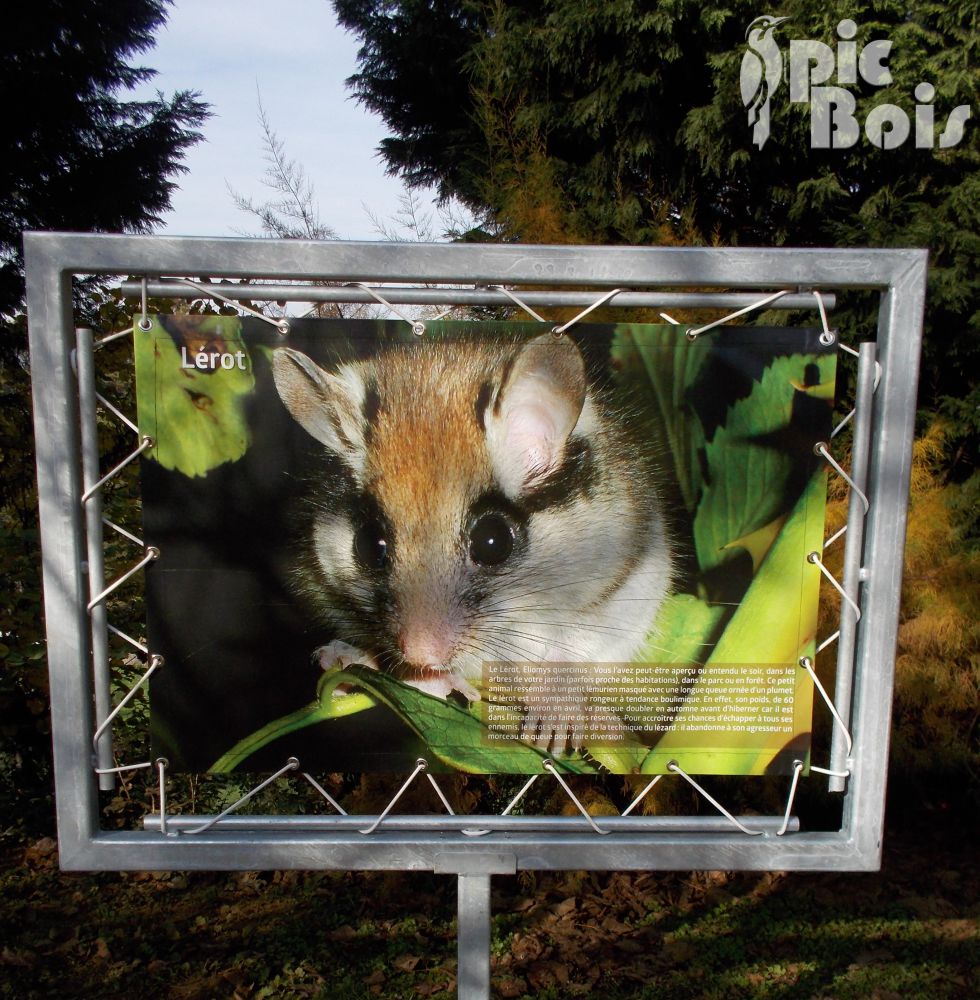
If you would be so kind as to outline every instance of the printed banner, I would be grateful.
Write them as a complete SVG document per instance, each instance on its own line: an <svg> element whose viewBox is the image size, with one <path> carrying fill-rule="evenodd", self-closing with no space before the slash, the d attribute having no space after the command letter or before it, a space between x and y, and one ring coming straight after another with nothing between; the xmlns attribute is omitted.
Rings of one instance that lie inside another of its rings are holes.
<svg viewBox="0 0 980 1000"><path fill-rule="evenodd" d="M806 556L821 549L826 481L814 444L829 437L837 355L811 329L725 327L688 341L683 326L578 325L559 338L532 323L429 322L421 338L404 321L292 320L287 336L258 319L187 315L156 317L148 332L135 328L139 431L155 442L142 458L144 537L161 555L147 570L148 645L166 661L150 680L153 751L179 770L275 770L292 754L310 771L410 770L421 756L434 768L483 773L537 773L548 758L565 772L664 773L673 761L690 774L788 773L809 755L813 683L798 661L814 652L820 570Z"/></svg>

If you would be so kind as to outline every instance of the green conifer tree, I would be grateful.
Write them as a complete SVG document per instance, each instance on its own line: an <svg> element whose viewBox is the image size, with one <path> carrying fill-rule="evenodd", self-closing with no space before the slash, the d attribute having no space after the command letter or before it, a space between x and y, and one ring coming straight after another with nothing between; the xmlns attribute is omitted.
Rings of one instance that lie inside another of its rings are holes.
<svg viewBox="0 0 980 1000"><path fill-rule="evenodd" d="M944 400L961 415L975 412L980 313L977 278L980 235L980 128L968 121L963 139L951 148L916 148L913 137L895 149L878 149L863 136L851 149L811 149L809 106L788 101L786 83L772 96L771 137L762 149L755 147L738 81L749 25L763 11L748 0L717 8L686 0L617 0L595 5L573 0L333 0L339 18L362 41L358 72L347 81L357 99L382 116L392 133L380 146L388 168L411 183L427 183L496 218L506 239L645 244L686 243L769 246L910 246L930 248L932 258L922 401L932 408ZM815 39L835 47L841 20L854 20L858 47L874 39L890 39L888 86L855 85L856 117L863 124L874 106L890 102L914 116L914 88L923 81L932 85L937 138L956 105L980 111L978 9L975 0L831 0L786 0L777 12L788 19L773 32L785 55L789 39ZM866 303L849 316L852 327L866 323L871 312Z"/></svg>

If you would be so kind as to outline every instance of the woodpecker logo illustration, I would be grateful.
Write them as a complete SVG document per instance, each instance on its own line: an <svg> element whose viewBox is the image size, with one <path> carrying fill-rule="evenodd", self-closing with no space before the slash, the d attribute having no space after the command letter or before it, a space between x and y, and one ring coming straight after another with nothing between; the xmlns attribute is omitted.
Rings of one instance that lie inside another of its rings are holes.
<svg viewBox="0 0 980 1000"><path fill-rule="evenodd" d="M790 18L764 15L751 22L746 32L748 48L743 57L740 72L740 90L743 103L748 108L748 123L752 130L752 141L761 150L770 135L770 104L772 96L780 84L783 74L783 57L777 42L773 37L773 29Z"/></svg>

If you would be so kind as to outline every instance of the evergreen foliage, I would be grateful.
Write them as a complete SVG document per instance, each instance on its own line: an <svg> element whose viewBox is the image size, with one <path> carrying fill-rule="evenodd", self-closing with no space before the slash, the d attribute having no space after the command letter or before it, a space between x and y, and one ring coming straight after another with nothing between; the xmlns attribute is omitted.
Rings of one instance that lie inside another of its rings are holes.
<svg viewBox="0 0 980 1000"><path fill-rule="evenodd" d="M904 771L948 776L947 789L976 778L976 722L980 708L975 656L976 554L980 550L978 444L980 440L980 125L980 9L975 0L785 0L771 12L748 0L712 7L686 0L615 0L593 5L574 0L332 0L340 20L361 39L360 70L347 81L356 98L384 118L392 134L380 147L390 171L413 183L429 183L493 221L497 238L530 242L929 248L930 270L920 388L924 435L916 450L896 694L895 762ZM848 149L811 149L809 106L788 101L786 80L772 99L771 137L761 149L754 147L738 79L750 23L763 12L790 18L774 32L784 54L791 39L815 39L834 46L842 19L856 21L858 47L876 39L891 39L888 86L850 85L862 126L871 109L887 102L903 109L914 122L917 85L932 84L936 145L917 149L914 133L898 148L878 149L863 136ZM878 296L843 296L834 320L845 331L873 338ZM973 111L959 144L939 149L938 140L953 109L961 104Z"/></svg>
<svg viewBox="0 0 980 1000"><path fill-rule="evenodd" d="M890 815L914 816L924 805L927 810L960 807L973 816L980 805L980 749L976 738L980 712L980 554L977 493L980 474L962 483L951 481L962 434L941 416L929 420L913 447L909 513L896 664L889 792ZM847 519L848 491L841 479L831 476L827 518L827 535L841 528ZM839 599L827 584L822 592L818 635L828 634L836 628ZM843 570L843 545L828 548L824 564L839 578Z"/></svg>
<svg viewBox="0 0 980 1000"><path fill-rule="evenodd" d="M395 134L383 140L380 148L391 172L401 174L411 185L438 185L443 196L460 195L472 185L470 155L479 151L479 134L471 120L466 97L469 89L468 75L459 57L479 41L484 27L478 4L463 0L334 0L333 6L341 23L361 36L359 55L360 71L347 81L361 101L382 117Z"/></svg>
<svg viewBox="0 0 980 1000"><path fill-rule="evenodd" d="M149 101L125 101L124 92L152 78L155 71L130 62L153 46L153 34L165 23L168 0L37 0L29 4L8 4L0 46L0 91L9 96L5 104L5 150L0 162L0 316L10 316L19 306L23 292L21 233L25 230L69 230L146 232L169 206L184 152L201 137L198 129L207 116L206 107L193 92L181 91Z"/></svg>
<svg viewBox="0 0 980 1000"><path fill-rule="evenodd" d="M980 769L980 750L976 738L980 689L980 548L968 533L977 526L976 476L971 488L947 482L951 428L942 418L934 420L915 444L911 490L910 525L907 539L896 677L895 730L894 753L910 775L926 773L948 798L954 798L958 790L972 786L974 796Z"/></svg>
<svg viewBox="0 0 980 1000"><path fill-rule="evenodd" d="M975 396L980 300L976 275L980 244L980 130L970 121L958 146L917 150L911 138L897 149L877 149L863 137L851 149L811 149L809 108L788 102L786 84L772 100L772 134L762 150L754 148L738 81L747 27L760 13L757 3L739 0L720 9L686 0L617 0L597 5L571 0L440 0L334 0L340 21L361 38L360 71L347 81L357 99L382 116L393 133L380 147L390 170L412 183L429 183L496 218L507 238L536 242L798 246L914 246L931 250L928 328L922 398L928 405ZM853 86L860 123L872 107L888 101L914 114L914 89L921 81L933 84L937 137L955 105L980 106L978 9L975 0L830 0L785 0L778 12L791 18L776 31L784 51L790 38L837 42L837 24L846 17L858 23L857 43L888 37L894 43L888 61L894 81L888 87ZM868 322L867 309L851 315L852 325Z"/></svg>
<svg viewBox="0 0 980 1000"><path fill-rule="evenodd" d="M147 232L169 206L184 152L198 140L208 107L188 90L146 101L126 101L126 91L154 76L154 70L132 64L132 59L152 47L154 33L165 23L167 0L37 0L30 4L7 5L0 47L0 90L9 97L5 104L6 141L0 163L0 463L0 569L6 582L0 607L0 802L17 800L8 821L31 824L50 809L47 677L43 636L30 385L28 367L21 232L28 229ZM89 281L75 284L79 321L114 330L131 320ZM105 453L118 461L132 448L130 436L108 421L100 427ZM109 363L101 389L120 399L122 363Z"/></svg>

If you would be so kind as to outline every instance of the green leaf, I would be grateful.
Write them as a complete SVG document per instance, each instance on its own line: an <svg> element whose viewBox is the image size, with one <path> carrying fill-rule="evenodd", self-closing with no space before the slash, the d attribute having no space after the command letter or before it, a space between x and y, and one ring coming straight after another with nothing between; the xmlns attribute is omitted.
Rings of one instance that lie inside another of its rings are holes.
<svg viewBox="0 0 980 1000"><path fill-rule="evenodd" d="M295 712L269 723L236 744L212 766L211 771L225 773L242 767L248 758L274 741L306 727L342 718L381 704L386 706L421 739L440 762L452 768L473 773L541 773L545 759L551 759L559 770L572 773L595 773L596 765L578 755L558 756L516 740L488 741L486 727L474 713L454 702L431 696L387 674L357 664L344 669L325 673L318 686L316 701ZM334 693L340 685L356 688L354 692L342 695ZM632 769L638 768L641 757L637 754Z"/></svg>
<svg viewBox="0 0 980 1000"><path fill-rule="evenodd" d="M159 317L153 318L149 332L134 326L138 420L141 436L151 437L155 444L146 454L164 467L192 477L202 476L222 464L241 458L250 444L243 403L256 385L250 359L241 334L241 322L237 317L187 316L165 320L177 331L170 334ZM231 354L242 353L245 367L204 371L184 366L180 346L192 358L201 348Z"/></svg>
<svg viewBox="0 0 980 1000"><path fill-rule="evenodd" d="M612 364L620 385L634 389L639 399L649 399L651 388L656 410L650 416L652 434L663 441L671 456L677 481L687 510L693 514L702 486L702 472L697 453L705 444L700 422L687 404L688 394L710 352L710 339L703 337L689 343L685 341L686 325L618 325L611 349Z"/></svg>
<svg viewBox="0 0 980 1000"><path fill-rule="evenodd" d="M631 742L616 746L588 748L588 758L602 768L616 774L638 773L649 752L649 747L639 742Z"/></svg>
<svg viewBox="0 0 980 1000"><path fill-rule="evenodd" d="M361 693L335 694L334 690L340 682L340 671L323 674L318 685L316 700L300 709L265 725L240 741L213 764L209 770L215 773L228 773L238 768L252 755L276 740L312 725L349 716L376 706L377 702L367 694Z"/></svg>
<svg viewBox="0 0 980 1000"><path fill-rule="evenodd" d="M594 771L593 767L577 756L559 757L519 741L507 740L491 743L487 740L487 730L476 714L454 702L431 696L389 675L356 664L339 673L341 679L365 690L390 708L418 735L441 762L459 770L475 773L540 773L544 759L551 759L560 770L576 773Z"/></svg>
<svg viewBox="0 0 980 1000"><path fill-rule="evenodd" d="M786 516L781 516L745 536L734 540L723 546L725 550L737 547L747 551L752 559L753 573L757 572L759 567L778 535L786 520Z"/></svg>
<svg viewBox="0 0 980 1000"><path fill-rule="evenodd" d="M768 554L739 607L711 655L710 661L728 663L795 663L811 646L816 634L820 572L817 566L807 561L808 553L822 550L827 481L826 470L821 470L814 474ZM787 595L794 595L788 606Z"/></svg>
<svg viewBox="0 0 980 1000"><path fill-rule="evenodd" d="M665 600L644 646L636 656L637 661L655 663L703 663L712 646L713 637L726 611L726 607L708 604L691 594L672 594Z"/></svg>
<svg viewBox="0 0 980 1000"><path fill-rule="evenodd" d="M656 686L668 695L678 690L682 680L692 669L706 661L712 650L717 633L728 609L720 605L712 605L689 594L674 594L666 599L645 645L634 658L636 663L671 667L657 676ZM637 743L611 748L605 755L611 754L613 761L621 760L624 766L617 768L600 751L590 748L590 754L611 770L622 772L635 771L648 754L649 746ZM665 707L651 699L648 713L641 710L636 703L624 700L632 693L627 687L612 703L620 715L628 714L648 726L651 717L661 714ZM648 731L645 736L649 743L655 735ZM641 757L639 763L634 762L637 754Z"/></svg>
<svg viewBox="0 0 980 1000"><path fill-rule="evenodd" d="M710 478L694 519L693 527L696 552L702 572L719 565L731 556L730 545L762 528L786 512L786 488L793 471L792 459L776 438L790 426L796 388L793 383L803 384L806 367L818 365L820 373L819 383L831 381L835 367L835 355L794 355L779 358L771 364L750 394L730 408L727 419L705 446L705 456Z"/></svg>

